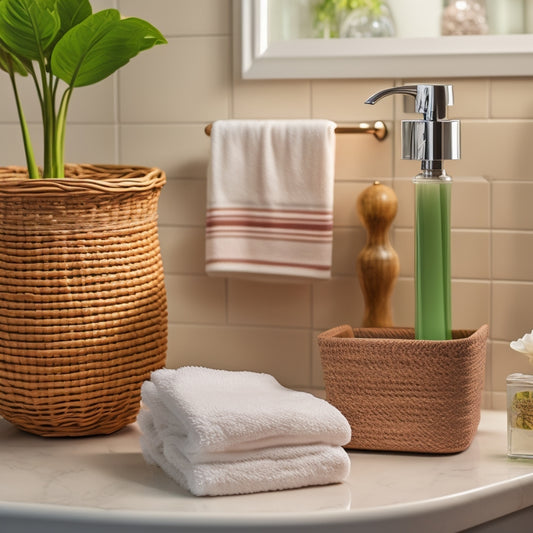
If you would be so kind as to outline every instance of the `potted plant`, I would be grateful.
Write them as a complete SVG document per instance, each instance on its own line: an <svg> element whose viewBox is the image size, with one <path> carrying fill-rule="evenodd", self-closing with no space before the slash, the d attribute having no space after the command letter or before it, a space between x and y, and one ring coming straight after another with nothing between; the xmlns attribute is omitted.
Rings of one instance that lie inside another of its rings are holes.
<svg viewBox="0 0 533 533"><path fill-rule="evenodd" d="M74 89L101 81L142 51L167 41L149 22L136 18L123 18L117 10L110 9L94 13L88 0L0 0L0 67L10 78L20 123L27 164L27 168L9 167L0 169L0 415L26 431L48 436L67 436L110 433L135 420L140 400L140 386L153 370L162 366L166 356L167 330L166 298L157 227L157 201L166 176L160 169L117 165L64 164L67 112ZM44 137L44 154L42 168L37 165L17 86L18 75L32 77L41 108Z"/></svg>

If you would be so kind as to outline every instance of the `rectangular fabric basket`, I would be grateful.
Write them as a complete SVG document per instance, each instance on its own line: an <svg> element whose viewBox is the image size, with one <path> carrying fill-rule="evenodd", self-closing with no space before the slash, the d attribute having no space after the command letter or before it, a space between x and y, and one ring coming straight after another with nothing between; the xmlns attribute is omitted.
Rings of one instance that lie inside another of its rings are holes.
<svg viewBox="0 0 533 533"><path fill-rule="evenodd" d="M474 437L479 423L482 391L484 379L488 326L484 325L477 330L454 330L452 340L441 341L415 340L413 328L359 328L343 325L324 332L318 336L327 400L341 411L348 420L352 429L352 439L346 448L427 453L456 453L468 448Z"/></svg>

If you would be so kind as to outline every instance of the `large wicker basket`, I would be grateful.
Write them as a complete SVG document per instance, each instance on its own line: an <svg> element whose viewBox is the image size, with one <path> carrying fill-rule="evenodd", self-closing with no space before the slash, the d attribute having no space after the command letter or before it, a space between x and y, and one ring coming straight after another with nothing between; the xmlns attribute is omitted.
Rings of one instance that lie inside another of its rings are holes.
<svg viewBox="0 0 533 533"><path fill-rule="evenodd" d="M352 428L352 439L347 448L430 453L450 453L462 451L471 444L479 424L488 331L486 324L475 331L453 331L453 340L441 341L415 340L413 328L366 328L354 329L345 325L321 333L318 337L326 391L326 398L346 416Z"/></svg>
<svg viewBox="0 0 533 533"><path fill-rule="evenodd" d="M140 386L153 370L165 365L167 338L167 306L157 224L158 198L166 177L161 170L138 167L69 165L66 179L29 180L22 168L9 167L0 170L0 415L23 430L44 436L75 436L111 433L134 421L140 405Z"/></svg>

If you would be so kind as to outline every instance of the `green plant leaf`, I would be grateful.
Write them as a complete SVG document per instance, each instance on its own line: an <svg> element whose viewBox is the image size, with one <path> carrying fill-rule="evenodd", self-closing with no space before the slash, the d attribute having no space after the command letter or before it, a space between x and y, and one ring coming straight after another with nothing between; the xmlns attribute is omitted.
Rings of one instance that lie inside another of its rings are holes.
<svg viewBox="0 0 533 533"><path fill-rule="evenodd" d="M118 10L108 9L93 14L71 29L59 40L54 49L51 60L52 73L66 82L69 86L78 87L93 84L102 80L124 65L141 51L145 50L157 44L167 43L165 39L159 31L147 22L140 19L132 18L121 19Z"/></svg>
<svg viewBox="0 0 533 533"><path fill-rule="evenodd" d="M60 28L61 23L59 15L55 9L56 0L1 0L0 5L0 34L4 42L11 51L22 58L33 60L38 60L44 57L45 52L54 40Z"/></svg>
<svg viewBox="0 0 533 533"><path fill-rule="evenodd" d="M130 37L137 41L137 42L140 47L139 51L143 51L153 47L154 46L160 44L166 44L167 42L162 33L149 23L141 19L133 17L130 17L125 19L121 20L121 27L122 31L130 35Z"/></svg>
<svg viewBox="0 0 533 533"><path fill-rule="evenodd" d="M0 43L0 69L6 72L11 75L13 73L17 73L23 76L27 76L28 72L26 68L22 62L8 50Z"/></svg>
<svg viewBox="0 0 533 533"><path fill-rule="evenodd" d="M92 8L89 0L57 0L57 10L60 17L61 25L60 30L56 38L58 40L70 29L80 23L85 19L92 14Z"/></svg>

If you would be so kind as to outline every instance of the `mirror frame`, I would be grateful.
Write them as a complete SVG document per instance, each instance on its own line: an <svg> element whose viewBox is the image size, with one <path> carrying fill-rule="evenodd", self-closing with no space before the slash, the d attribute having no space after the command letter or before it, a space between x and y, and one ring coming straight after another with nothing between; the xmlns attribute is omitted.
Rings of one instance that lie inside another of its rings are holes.
<svg viewBox="0 0 533 533"><path fill-rule="evenodd" d="M268 43L267 0L233 0L235 19L241 28L241 74L244 79L402 78L426 78L520 76L533 76L533 34L468 36L452 36L429 38L330 39L301 39Z"/></svg>

